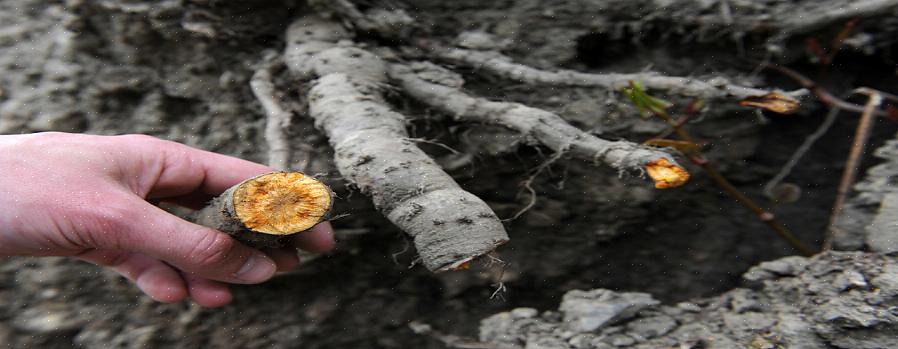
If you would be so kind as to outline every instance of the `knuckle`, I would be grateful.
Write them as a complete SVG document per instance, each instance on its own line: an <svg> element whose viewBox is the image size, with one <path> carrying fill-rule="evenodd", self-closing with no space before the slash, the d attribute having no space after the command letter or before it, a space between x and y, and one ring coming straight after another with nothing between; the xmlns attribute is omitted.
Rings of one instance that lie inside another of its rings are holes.
<svg viewBox="0 0 898 349"><path fill-rule="evenodd" d="M166 160L166 163L182 160L186 155L184 150L185 146L179 143L158 138L153 136L140 134L131 134L127 135L118 136L120 140L146 153L153 154L160 156Z"/></svg>
<svg viewBox="0 0 898 349"><path fill-rule="evenodd" d="M177 143L161 139L154 136L139 134L128 134L126 135L116 136L118 140L129 145L129 146L141 149L154 151L167 150L171 149L173 145Z"/></svg>
<svg viewBox="0 0 898 349"><path fill-rule="evenodd" d="M196 266L200 268L206 269L219 267L227 262L233 255L233 251L237 245L235 241L225 234L209 230L204 230L200 233L204 235L192 249L190 253L191 260L195 261Z"/></svg>
<svg viewBox="0 0 898 349"><path fill-rule="evenodd" d="M135 222L138 217L134 217L134 209L127 205L115 200L94 204L89 202L82 204L81 212L79 215L86 224L83 225L84 229L83 233L86 244L100 248L121 249L125 246L124 240L132 231L132 222Z"/></svg>

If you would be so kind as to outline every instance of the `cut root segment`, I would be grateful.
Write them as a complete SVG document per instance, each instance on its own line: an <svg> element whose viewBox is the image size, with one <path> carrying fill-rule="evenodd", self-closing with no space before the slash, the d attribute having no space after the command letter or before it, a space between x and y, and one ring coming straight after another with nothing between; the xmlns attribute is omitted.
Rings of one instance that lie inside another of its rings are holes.
<svg viewBox="0 0 898 349"><path fill-rule="evenodd" d="M266 174L245 182L238 186L233 195L233 203L236 215L243 224L249 229L256 232L274 235L288 235L307 230L317 224L330 209L332 202L331 194L327 186L315 179L299 172L278 172Z"/></svg>
<svg viewBox="0 0 898 349"><path fill-rule="evenodd" d="M655 184L655 188L662 189L678 187L684 184L689 180L690 176L686 170L664 158L660 158L646 165L645 168L648 174L653 180Z"/></svg>
<svg viewBox="0 0 898 349"><path fill-rule="evenodd" d="M311 228L326 218L332 204L332 195L330 189L323 183L300 172L273 172L260 175L246 180L228 189L195 215L195 223L221 231L250 246L260 248L275 248L283 246L290 235L300 233Z"/></svg>

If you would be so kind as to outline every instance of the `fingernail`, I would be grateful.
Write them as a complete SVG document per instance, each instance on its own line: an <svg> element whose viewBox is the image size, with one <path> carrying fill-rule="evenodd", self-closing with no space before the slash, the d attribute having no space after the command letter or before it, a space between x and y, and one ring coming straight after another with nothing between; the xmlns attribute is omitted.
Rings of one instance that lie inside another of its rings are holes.
<svg viewBox="0 0 898 349"><path fill-rule="evenodd" d="M260 254L253 254L235 275L236 278L248 283L260 283L272 277L276 271L276 264L268 258Z"/></svg>

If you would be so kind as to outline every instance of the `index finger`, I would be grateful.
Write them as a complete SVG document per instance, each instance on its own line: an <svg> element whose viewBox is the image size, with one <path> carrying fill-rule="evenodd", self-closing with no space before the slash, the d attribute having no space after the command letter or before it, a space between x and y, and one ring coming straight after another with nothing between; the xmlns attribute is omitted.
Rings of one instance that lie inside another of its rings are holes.
<svg viewBox="0 0 898 349"><path fill-rule="evenodd" d="M260 174L275 171L270 167L234 157L215 153L190 147L179 143L160 140L159 144L154 146L152 150L161 161L161 167L151 189L148 194L148 198L162 198L193 194L217 195L229 188L247 179Z"/></svg>

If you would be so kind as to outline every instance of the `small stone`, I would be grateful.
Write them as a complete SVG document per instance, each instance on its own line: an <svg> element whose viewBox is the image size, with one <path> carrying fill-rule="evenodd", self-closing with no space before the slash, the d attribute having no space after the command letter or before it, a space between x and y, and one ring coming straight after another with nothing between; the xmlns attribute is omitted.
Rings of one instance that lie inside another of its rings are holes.
<svg viewBox="0 0 898 349"><path fill-rule="evenodd" d="M526 344L525 349L566 349L571 347L563 341L553 337L539 337L534 339L528 340Z"/></svg>
<svg viewBox="0 0 898 349"><path fill-rule="evenodd" d="M480 339L483 341L497 341L509 336L514 330L514 322L509 312L502 312L504 313L499 313L482 320L480 326Z"/></svg>
<svg viewBox="0 0 898 349"><path fill-rule="evenodd" d="M614 348L611 344L601 341L604 339L600 338L595 338L590 344L590 348L595 349L610 349Z"/></svg>
<svg viewBox="0 0 898 349"><path fill-rule="evenodd" d="M679 309L685 310L684 311L696 313L701 312L702 308L698 305L694 303L688 302L681 302L676 305Z"/></svg>
<svg viewBox="0 0 898 349"><path fill-rule="evenodd" d="M538 314L538 310L531 308L516 308L510 311L512 318L519 319L536 317Z"/></svg>
<svg viewBox="0 0 898 349"><path fill-rule="evenodd" d="M743 279L749 282L749 284L755 284L767 280L775 279L778 275L769 271L755 267L748 270L747 272L743 274Z"/></svg>
<svg viewBox="0 0 898 349"><path fill-rule="evenodd" d="M852 289L868 289L868 284L864 275L859 272L855 270L846 270L838 275L833 282L833 285L840 291L846 291Z"/></svg>
<svg viewBox="0 0 898 349"><path fill-rule="evenodd" d="M762 263L750 269L742 276L745 280L754 282L773 279L783 276L794 276L808 264L808 258L797 256L791 256L772 261Z"/></svg>
<svg viewBox="0 0 898 349"><path fill-rule="evenodd" d="M592 347L591 343L596 339L596 336L589 334L578 334L569 339L568 343L575 348L580 349L584 349Z"/></svg>
<svg viewBox="0 0 898 349"><path fill-rule="evenodd" d="M646 293L617 293L603 288L589 291L569 291L563 298L560 309L564 314L564 321L571 330L582 332L590 332L619 321L631 318L638 312L643 309L657 305L659 302Z"/></svg>
<svg viewBox="0 0 898 349"><path fill-rule="evenodd" d="M618 347L623 347L632 345L636 343L635 339L629 336L621 334L613 335L613 336L609 337L607 341L611 344Z"/></svg>
<svg viewBox="0 0 898 349"><path fill-rule="evenodd" d="M762 308L759 302L755 299L756 297L750 290L744 289L737 289L730 292L730 307L737 313L744 313L750 311L761 311Z"/></svg>
<svg viewBox="0 0 898 349"><path fill-rule="evenodd" d="M776 260L762 263L758 266L764 269L783 276L792 276L796 275L798 271L808 264L808 258L797 256L791 256Z"/></svg>
<svg viewBox="0 0 898 349"><path fill-rule="evenodd" d="M743 332L763 330L772 326L775 324L775 320L766 314L754 312L750 312L742 314L725 313L723 316L724 324L734 332Z"/></svg>
<svg viewBox="0 0 898 349"><path fill-rule="evenodd" d="M574 337L577 333L567 330L563 330L561 331L555 331L555 336L561 339L565 340L569 340Z"/></svg>
<svg viewBox="0 0 898 349"><path fill-rule="evenodd" d="M662 316L647 317L634 320L627 325L629 330L642 337L647 339L652 338L666 334L677 326L677 322L671 317L662 315Z"/></svg>

